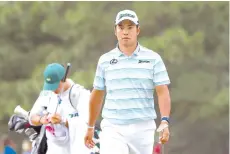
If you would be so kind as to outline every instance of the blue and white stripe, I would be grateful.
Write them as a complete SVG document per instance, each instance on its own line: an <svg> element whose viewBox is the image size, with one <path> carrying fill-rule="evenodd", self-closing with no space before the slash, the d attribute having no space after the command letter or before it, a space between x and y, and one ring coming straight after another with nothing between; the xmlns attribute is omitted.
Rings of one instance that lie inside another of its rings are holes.
<svg viewBox="0 0 230 154"><path fill-rule="evenodd" d="M170 82L166 68L162 59L159 54L139 45L138 46L132 56L127 56L122 53L118 48L116 48L100 57L97 68L94 81L94 88L100 90L106 90L106 97L105 104L103 110L102 116L106 119L115 124L129 124L139 122L145 120L150 120L156 118L156 114L154 108L154 99L153 95L155 86L169 84ZM112 64L110 63L112 59L116 59L118 63Z"/></svg>

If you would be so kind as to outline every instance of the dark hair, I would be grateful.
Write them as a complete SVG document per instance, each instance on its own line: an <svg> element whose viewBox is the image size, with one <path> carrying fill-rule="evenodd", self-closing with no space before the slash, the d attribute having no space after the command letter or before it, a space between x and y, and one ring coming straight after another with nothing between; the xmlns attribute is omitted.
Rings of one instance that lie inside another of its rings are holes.
<svg viewBox="0 0 230 154"><path fill-rule="evenodd" d="M140 28L140 27L139 23L137 26L136 24L136 28ZM116 26L115 24L114 28L116 29L117 24Z"/></svg>

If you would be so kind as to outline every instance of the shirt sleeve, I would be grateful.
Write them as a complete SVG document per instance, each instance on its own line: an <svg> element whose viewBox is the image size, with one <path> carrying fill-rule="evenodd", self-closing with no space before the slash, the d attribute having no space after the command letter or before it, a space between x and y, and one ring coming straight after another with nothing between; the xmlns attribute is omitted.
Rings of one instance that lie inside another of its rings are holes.
<svg viewBox="0 0 230 154"><path fill-rule="evenodd" d="M79 114L79 117L84 120L87 124L89 117L89 103L90 95L90 91L83 88L80 88L79 102L77 106L77 110Z"/></svg>
<svg viewBox="0 0 230 154"><path fill-rule="evenodd" d="M166 67L160 55L158 55L155 62L153 69L153 80L154 86L165 85L171 84L170 83L170 81Z"/></svg>
<svg viewBox="0 0 230 154"><path fill-rule="evenodd" d="M101 58L100 58L98 63L94 79L94 81L93 85L94 89L101 90L105 90L105 82L104 69L102 65L103 64Z"/></svg>
<svg viewBox="0 0 230 154"><path fill-rule="evenodd" d="M8 146L6 146L4 152L4 154L16 154L15 150L12 148Z"/></svg>

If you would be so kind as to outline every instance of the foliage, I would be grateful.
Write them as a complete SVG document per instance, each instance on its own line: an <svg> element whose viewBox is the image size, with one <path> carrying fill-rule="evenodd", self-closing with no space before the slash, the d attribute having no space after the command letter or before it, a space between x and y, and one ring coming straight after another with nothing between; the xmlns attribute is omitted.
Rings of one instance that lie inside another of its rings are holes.
<svg viewBox="0 0 230 154"><path fill-rule="evenodd" d="M171 80L172 113L173 123L172 131L174 135L167 150L171 153L193 154L216 153L225 153L228 149L228 144L216 144L216 146L210 146L215 143L222 142L228 142L228 97L229 93L228 88L229 84L228 79L229 62L228 55L229 13L228 15L229 6L227 2L64 2L0 2L0 66L1 70L0 75L1 117L12 114L14 108L18 103L29 110L38 95L41 88L43 78L42 73L47 63L58 62L65 64L70 61L72 65L70 77L91 90L98 57L113 48L117 42L113 32L114 20L117 12L123 9L134 9L137 13L140 19L141 31L139 38L139 42L143 45L159 53L165 61Z"/></svg>

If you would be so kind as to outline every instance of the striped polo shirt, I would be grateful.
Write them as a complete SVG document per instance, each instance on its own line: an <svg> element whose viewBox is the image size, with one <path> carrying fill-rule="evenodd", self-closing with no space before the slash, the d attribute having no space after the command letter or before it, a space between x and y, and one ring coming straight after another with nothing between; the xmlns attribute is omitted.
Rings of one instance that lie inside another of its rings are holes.
<svg viewBox="0 0 230 154"><path fill-rule="evenodd" d="M138 44L137 48L131 56L126 56L120 51L118 47L105 54L101 56L98 63L94 81L94 89L101 90L106 90L106 95L104 107L102 113L102 117L107 120L114 124L130 124L140 122L145 120L149 120L156 119L156 113L154 107L154 87L160 85L166 85L170 83L167 71L163 61L160 55L153 51L142 46Z"/></svg>

